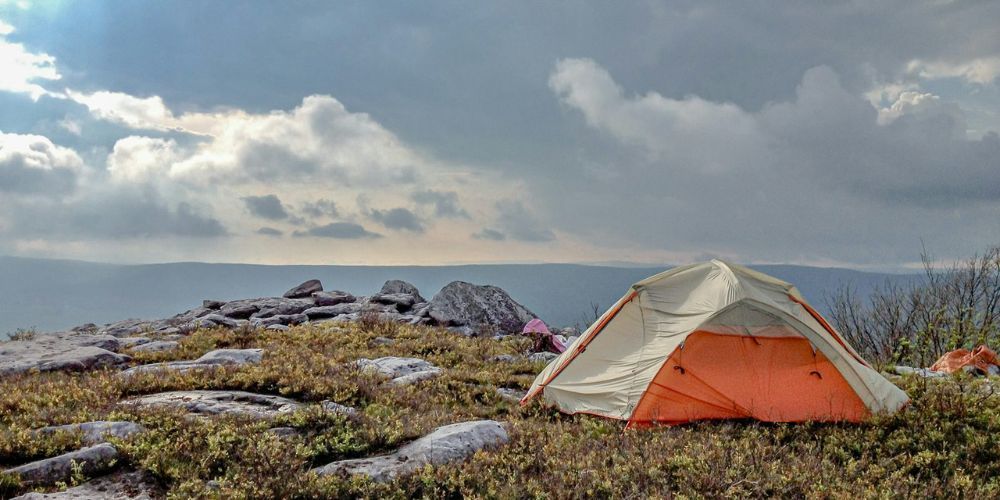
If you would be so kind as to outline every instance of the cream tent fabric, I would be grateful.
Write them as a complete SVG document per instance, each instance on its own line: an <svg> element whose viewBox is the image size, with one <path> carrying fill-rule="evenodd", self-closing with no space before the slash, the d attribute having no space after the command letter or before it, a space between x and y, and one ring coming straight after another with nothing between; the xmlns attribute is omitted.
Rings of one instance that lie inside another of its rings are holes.
<svg viewBox="0 0 1000 500"><path fill-rule="evenodd" d="M870 413L894 412L909 402L907 395L866 364L817 313L808 306L793 285L742 266L713 261L675 268L638 282L565 352L551 362L538 376L522 403L540 394L545 401L568 413L584 413L629 420L649 387L674 352L682 353L685 341L695 332L741 336L759 343L759 339L795 338L808 340L815 356L819 353L833 365Z"/></svg>

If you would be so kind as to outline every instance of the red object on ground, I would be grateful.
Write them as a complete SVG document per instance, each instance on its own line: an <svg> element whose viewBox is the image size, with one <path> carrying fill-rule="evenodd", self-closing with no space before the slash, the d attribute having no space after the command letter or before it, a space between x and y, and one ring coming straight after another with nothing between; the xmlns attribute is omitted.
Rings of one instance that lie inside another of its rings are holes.
<svg viewBox="0 0 1000 500"><path fill-rule="evenodd" d="M946 353L932 365L931 370L938 372L953 373L967 366L972 366L984 373L988 373L990 364L1000 366L1000 359L994 351L984 345L980 345L971 351L964 349L959 349Z"/></svg>

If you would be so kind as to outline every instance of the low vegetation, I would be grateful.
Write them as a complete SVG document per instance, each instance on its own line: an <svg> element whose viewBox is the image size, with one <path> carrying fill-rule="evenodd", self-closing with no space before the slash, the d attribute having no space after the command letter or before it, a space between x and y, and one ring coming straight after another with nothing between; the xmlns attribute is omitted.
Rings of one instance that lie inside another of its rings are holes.
<svg viewBox="0 0 1000 500"><path fill-rule="evenodd" d="M849 285L828 299L832 323L865 358L878 364L898 363L914 366L929 366L944 353L961 347L970 348L981 343L996 347L1000 338L1000 246L995 246L980 254L943 269L935 266L928 254L924 253L924 278L909 285L888 282L863 301Z"/></svg>
<svg viewBox="0 0 1000 500"><path fill-rule="evenodd" d="M525 353L528 339L468 338L439 329L379 324L373 320L353 325L296 327L287 332L202 330L184 339L177 351L134 354L137 363L189 359L219 347L263 347L266 353L262 364L210 372L144 375L124 378L110 372L34 374L0 380L0 468L79 448L82 437L70 434L35 435L32 428L93 420L131 420L142 424L148 431L116 442L124 465L149 471L169 496L177 498L480 497L647 497L651 496L730 497L763 496L825 498L920 496L1000 496L1000 398L991 395L988 382L962 378L942 380L895 379L914 399L905 411L860 425L820 424L780 425L745 422L709 422L675 427L623 432L623 423L586 416L568 416L534 403L523 409L497 394L497 387L527 389L542 364L524 360L511 363L491 361L495 355ZM385 485L360 478L315 476L309 469L332 461L387 452L444 424L486 417L507 423L512 441L500 449L478 453L466 462L430 468ZM311 405L268 422L225 417L193 419L177 412L116 405L120 400L140 394L187 389L235 389L279 395L306 402L333 401L360 409L358 416L348 418ZM354 367L353 360L390 355L421 357L447 370L442 376L410 386L392 387ZM25 491L12 477L0 475L0 497ZM267 430L278 425L300 430L298 437L281 437Z"/></svg>

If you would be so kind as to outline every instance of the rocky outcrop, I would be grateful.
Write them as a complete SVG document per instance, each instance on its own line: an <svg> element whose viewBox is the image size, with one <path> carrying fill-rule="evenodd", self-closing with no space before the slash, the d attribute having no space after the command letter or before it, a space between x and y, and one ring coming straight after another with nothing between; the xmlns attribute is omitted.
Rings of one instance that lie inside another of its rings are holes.
<svg viewBox="0 0 1000 500"><path fill-rule="evenodd" d="M209 352L194 360L189 360L150 364L137 366L124 371L122 375L127 376L149 373L156 373L174 371L181 372L198 369L208 369L223 366L237 366L260 363L262 359L263 349L218 349Z"/></svg>
<svg viewBox="0 0 1000 500"><path fill-rule="evenodd" d="M357 300L355 296L349 293L340 291L322 291L312 293L312 298L316 306L332 306L345 303L351 303Z"/></svg>
<svg viewBox="0 0 1000 500"><path fill-rule="evenodd" d="M68 482L74 473L75 464L85 476L91 476L109 470L113 465L118 456L117 448L109 444L103 443L54 457L29 463L6 470L5 473L17 475L24 486L50 485L59 482Z"/></svg>
<svg viewBox="0 0 1000 500"><path fill-rule="evenodd" d="M78 486L61 491L50 493L29 493L15 498L14 500L148 500L162 497L163 493L154 479L148 473L137 471L121 471L94 479Z"/></svg>
<svg viewBox="0 0 1000 500"><path fill-rule="evenodd" d="M131 358L116 352L121 348L121 344L117 338L110 336L71 332L49 334L40 334L31 339L0 343L0 376L23 373L33 370L44 371L81 371L105 368L119 368L127 364Z"/></svg>
<svg viewBox="0 0 1000 500"><path fill-rule="evenodd" d="M508 434L500 423L492 420L480 420L447 425L436 429L431 433L404 446L392 454L369 458L338 461L316 469L315 472L322 475L333 474L351 475L360 474L366 475L379 482L385 482L421 469L427 465L438 465L464 459L481 449L502 445L508 441Z"/></svg>
<svg viewBox="0 0 1000 500"><path fill-rule="evenodd" d="M323 287L320 281L316 279L311 279L287 291L283 295L284 298L305 298L309 297L314 293L323 291Z"/></svg>
<svg viewBox="0 0 1000 500"><path fill-rule="evenodd" d="M384 295L405 294L413 297L417 303L426 301L420 294L418 289L413 285L405 281L399 280L388 280L383 285L379 292L379 295Z"/></svg>
<svg viewBox="0 0 1000 500"><path fill-rule="evenodd" d="M527 393L527 391L517 389L507 388L497 388L497 394L504 399L513 402L520 402L524 397Z"/></svg>
<svg viewBox="0 0 1000 500"><path fill-rule="evenodd" d="M179 408L195 416L232 415L255 418L268 418L293 411L301 406L299 402L278 396L238 391L204 390L193 390L189 391L176 391L153 394L133 398L120 403L127 406L162 408Z"/></svg>
<svg viewBox="0 0 1000 500"><path fill-rule="evenodd" d="M150 341L131 348L132 352L160 352L169 351L177 348L180 344L176 341Z"/></svg>
<svg viewBox="0 0 1000 500"><path fill-rule="evenodd" d="M417 358L383 357L374 360L365 358L360 359L355 363L364 371L373 372L390 379L389 385L406 385L438 376L442 369L422 359Z"/></svg>
<svg viewBox="0 0 1000 500"><path fill-rule="evenodd" d="M455 281L445 286L429 303L428 315L441 325L481 327L488 326L507 333L519 332L527 322L536 317L532 312L512 299L503 289L493 286L481 286L459 281Z"/></svg>
<svg viewBox="0 0 1000 500"><path fill-rule="evenodd" d="M95 421L91 422L46 427L38 429L34 432L41 435L60 433L80 433L82 437L82 442L87 445L94 445L105 442L110 438L124 439L145 430L142 426L133 422L121 421Z"/></svg>

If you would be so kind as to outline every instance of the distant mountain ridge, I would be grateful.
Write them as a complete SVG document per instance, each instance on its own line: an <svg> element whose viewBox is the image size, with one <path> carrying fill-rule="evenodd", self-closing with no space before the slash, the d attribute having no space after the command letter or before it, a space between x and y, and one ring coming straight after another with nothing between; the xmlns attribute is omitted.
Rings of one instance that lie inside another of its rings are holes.
<svg viewBox="0 0 1000 500"><path fill-rule="evenodd" d="M327 290L336 289L364 295L376 292L387 279L399 279L412 282L428 299L449 282L458 280L499 286L547 322L561 326L589 323L593 316L593 303L602 311L619 298L632 283L662 271L668 267L617 267L568 264L512 264L433 266L352 266L179 263L124 265L0 256L0 337L19 328L36 328L41 331L55 331L90 322L101 324L128 318L155 318L166 317L200 305L202 299L228 300L278 295L306 279L319 278ZM919 276L865 272L846 269L785 265L760 265L753 268L795 284L821 312L826 312L824 297L845 285L851 285L863 296L887 280L904 283Z"/></svg>

